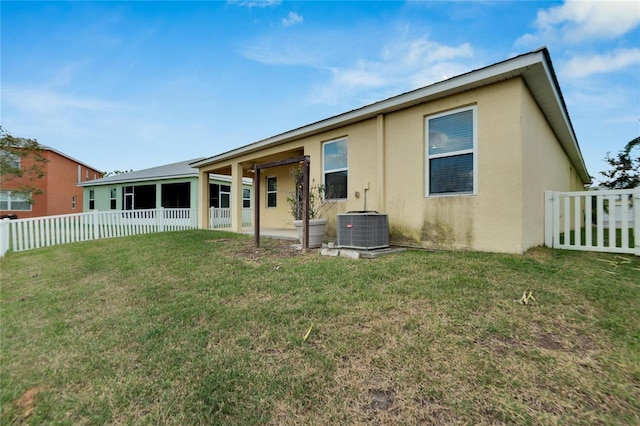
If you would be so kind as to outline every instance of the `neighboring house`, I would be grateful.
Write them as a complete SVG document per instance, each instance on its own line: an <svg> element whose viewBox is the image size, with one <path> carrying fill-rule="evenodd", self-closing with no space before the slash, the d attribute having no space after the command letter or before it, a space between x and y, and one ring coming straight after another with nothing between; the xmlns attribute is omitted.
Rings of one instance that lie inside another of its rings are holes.
<svg viewBox="0 0 640 426"><path fill-rule="evenodd" d="M231 194L240 194L240 179L252 176L253 166L303 155L310 156L311 178L317 183L323 183L338 201L329 217L329 234L335 234L336 213L363 210L377 211L388 215L391 242L431 247L517 253L544 243L544 190L571 191L580 190L590 181L547 49L543 48L517 57L268 138L194 163L200 172L200 194L207 194L208 173L231 175ZM279 227L291 222L286 197L294 189L288 166L261 170L259 207L262 227ZM232 203L232 230L240 232L240 201ZM200 214L200 227L207 227L207 215Z"/></svg>
<svg viewBox="0 0 640 426"><path fill-rule="evenodd" d="M202 159L194 159L146 169L109 176L94 181L80 183L84 193L83 211L97 210L101 211L114 210L134 210L163 208L196 208L200 207L198 189L198 172L189 164ZM202 203L206 209L210 207L225 209L231 206L230 177L226 176L211 176L207 190L208 203ZM243 191L239 198L244 208L251 208L251 181L247 178L243 185Z"/></svg>
<svg viewBox="0 0 640 426"><path fill-rule="evenodd" d="M81 182L97 179L102 176L102 172L48 146L42 146L42 155L47 161L41 165L45 173L42 179L37 179L31 183L26 177L16 178L2 182L0 193L0 215L15 215L20 219L25 218L58 215L76 213L82 211L83 196L82 191L77 185ZM34 194L30 197L12 192L16 188L24 184L32 185L44 192L40 194ZM20 162L19 167L29 168L33 163L33 159L29 156L15 161ZM31 197L34 203L28 202Z"/></svg>

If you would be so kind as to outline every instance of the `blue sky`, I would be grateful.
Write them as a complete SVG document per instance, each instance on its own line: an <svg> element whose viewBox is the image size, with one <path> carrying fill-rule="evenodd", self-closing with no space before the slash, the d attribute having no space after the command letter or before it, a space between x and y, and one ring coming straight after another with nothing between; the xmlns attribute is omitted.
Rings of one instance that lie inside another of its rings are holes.
<svg viewBox="0 0 640 426"><path fill-rule="evenodd" d="M616 152L640 133L640 4L636 1L608 2L495 1L455 2L337 2L235 1L221 2L111 2L63 2L1 1L1 123L12 135L33 138L103 171L141 169L198 157L207 157L395 95L498 62L545 45L549 48L563 94L590 174L597 178L606 165L601 161L607 151Z"/></svg>

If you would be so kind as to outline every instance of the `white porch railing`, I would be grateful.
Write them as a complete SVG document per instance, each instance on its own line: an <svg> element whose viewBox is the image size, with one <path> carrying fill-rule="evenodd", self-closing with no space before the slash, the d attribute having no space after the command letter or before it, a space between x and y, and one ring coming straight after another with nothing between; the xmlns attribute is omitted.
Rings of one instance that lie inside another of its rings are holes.
<svg viewBox="0 0 640 426"><path fill-rule="evenodd" d="M572 192L545 192L545 245L553 248L634 254L640 257L640 187L634 189Z"/></svg>
<svg viewBox="0 0 640 426"><path fill-rule="evenodd" d="M161 208L148 210L108 211L96 211L74 214L23 219L8 220L2 220L0 224L0 257L10 248L14 251L21 251L67 243L141 234L198 228L197 209L169 209Z"/></svg>
<svg viewBox="0 0 640 426"><path fill-rule="evenodd" d="M211 207L209 211L209 227L212 229L231 228L232 224L231 219L231 208L219 208ZM253 208L243 208L242 215L242 227L248 227L252 225Z"/></svg>

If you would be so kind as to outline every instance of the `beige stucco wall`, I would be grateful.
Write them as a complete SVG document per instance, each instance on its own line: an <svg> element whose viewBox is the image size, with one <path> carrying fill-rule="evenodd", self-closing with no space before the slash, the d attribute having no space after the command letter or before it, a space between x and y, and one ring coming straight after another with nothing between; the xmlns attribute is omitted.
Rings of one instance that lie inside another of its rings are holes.
<svg viewBox="0 0 640 426"><path fill-rule="evenodd" d="M373 210L388 214L392 242L439 248L471 249L485 251L519 253L532 246L542 244L544 236L544 190L581 189L581 183L569 161L523 81L519 77L482 88L433 101L256 152L242 155L204 170L216 172L240 162L247 171L252 163L262 163L304 154L311 156L311 179L322 183L322 142L348 137L348 199L335 204L332 211L326 215L330 221L327 236L335 239L335 214L353 210ZM425 196L425 117L466 106L475 106L477 113L477 192L472 195L450 196ZM292 222L286 198L293 190L293 183L289 175L290 165L262 171L260 184L261 227L292 228ZM266 208L266 176L276 176L278 180L278 207Z"/></svg>
<svg viewBox="0 0 640 426"><path fill-rule="evenodd" d="M387 207L393 239L411 241L427 247L474 249L478 250L520 252L522 175L520 171L521 146L519 139L520 130L519 103L520 81L515 79L486 88L425 104L386 116L386 169ZM425 117L473 104L477 109L477 193L473 195L449 196L425 196Z"/></svg>
<svg viewBox="0 0 640 426"><path fill-rule="evenodd" d="M584 189L584 184L578 175L562 147L556 140L552 131L527 88L523 87L522 105L523 127L522 155L523 193L522 203L523 207L522 250L544 244L544 191L580 191Z"/></svg>

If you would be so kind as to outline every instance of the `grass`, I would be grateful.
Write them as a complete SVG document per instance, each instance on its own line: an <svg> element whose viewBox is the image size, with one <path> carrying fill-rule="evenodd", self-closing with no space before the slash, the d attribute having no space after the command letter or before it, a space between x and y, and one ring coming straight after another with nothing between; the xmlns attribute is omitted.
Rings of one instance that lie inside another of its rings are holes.
<svg viewBox="0 0 640 426"><path fill-rule="evenodd" d="M576 244L576 231L572 230L569 234L561 233L559 238L561 244ZM624 248L631 248L635 247L634 228L627 229L628 245ZM590 227L591 237L591 246L597 246L598 244L597 227ZM615 231L615 243L614 247L622 247L622 230L618 228ZM609 235L609 229L604 229L602 234L603 240L602 242L603 246L608 247L611 245ZM583 226L580 231L580 245L585 246L586 244L586 233L589 231ZM568 241L564 240L568 237Z"/></svg>
<svg viewBox="0 0 640 426"><path fill-rule="evenodd" d="M372 260L323 257L313 253L302 256L283 241L263 239L263 247L255 250L249 237L211 231L186 231L80 243L9 254L2 261L0 414L4 424L419 424L640 424L640 261L632 256L535 249L522 256L466 252L408 251ZM529 289L536 300L524 305L516 302Z"/></svg>

